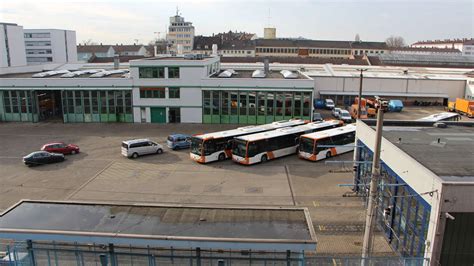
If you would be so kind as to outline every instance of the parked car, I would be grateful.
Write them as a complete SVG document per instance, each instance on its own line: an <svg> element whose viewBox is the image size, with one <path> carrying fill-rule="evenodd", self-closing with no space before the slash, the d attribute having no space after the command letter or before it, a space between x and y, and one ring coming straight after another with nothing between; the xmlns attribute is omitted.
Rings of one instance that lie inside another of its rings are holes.
<svg viewBox="0 0 474 266"><path fill-rule="evenodd" d="M31 153L23 158L23 161L25 165L30 166L36 165L40 165L58 162L61 162L65 160L65 158L64 154L55 153L51 153L46 151L37 151Z"/></svg>
<svg viewBox="0 0 474 266"><path fill-rule="evenodd" d="M344 123L352 123L352 118L349 112L350 111L344 110L340 110L339 117L340 120L344 121Z"/></svg>
<svg viewBox="0 0 474 266"><path fill-rule="evenodd" d="M313 115L313 122L319 121L323 121L323 118L321 114L316 112L314 112Z"/></svg>
<svg viewBox="0 0 474 266"><path fill-rule="evenodd" d="M167 139L167 146L171 149L175 150L180 149L185 149L190 147L190 140L191 136L183 134L171 134L173 135L169 135Z"/></svg>
<svg viewBox="0 0 474 266"><path fill-rule="evenodd" d="M80 150L78 146L74 144L66 144L62 142L56 142L52 143L48 143L42 146L41 151L46 151L52 153L58 153L66 155L67 154L75 154L79 153Z"/></svg>
<svg viewBox="0 0 474 266"><path fill-rule="evenodd" d="M326 109L332 110L331 109L335 108L335 105L333 100L331 99L325 99L325 105Z"/></svg>
<svg viewBox="0 0 474 266"><path fill-rule="evenodd" d="M325 100L321 99L313 99L313 105L315 109L324 109L325 107Z"/></svg>
<svg viewBox="0 0 474 266"><path fill-rule="evenodd" d="M390 100L388 104L388 108L389 112L401 112L403 108L403 104L402 101L398 100Z"/></svg>
<svg viewBox="0 0 474 266"><path fill-rule="evenodd" d="M333 108L332 110L332 114L335 118L339 118L341 110L342 109L335 107L337 108Z"/></svg>
<svg viewBox="0 0 474 266"><path fill-rule="evenodd" d="M163 149L162 145L159 144L148 139L137 139L133 140L123 141L122 144L121 152L123 156L130 158L136 158L143 155L150 154L159 154L163 153Z"/></svg>

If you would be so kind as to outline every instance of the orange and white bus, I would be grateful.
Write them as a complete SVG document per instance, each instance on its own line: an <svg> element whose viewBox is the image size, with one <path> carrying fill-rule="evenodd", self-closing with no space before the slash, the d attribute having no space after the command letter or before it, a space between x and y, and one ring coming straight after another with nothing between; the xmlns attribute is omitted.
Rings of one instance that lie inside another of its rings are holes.
<svg viewBox="0 0 474 266"><path fill-rule="evenodd" d="M299 119L290 119L292 120L279 121L264 125L240 127L236 129L216 132L192 136L191 141L191 145L190 158L201 163L206 163L216 161L221 161L231 157L232 140L236 137L251 134L273 130L285 127L291 127L301 125L303 125L309 121Z"/></svg>
<svg viewBox="0 0 474 266"><path fill-rule="evenodd" d="M349 152L354 150L356 125L350 124L345 126L313 133L303 135L300 137L298 155L301 158L312 161L317 161L322 159L329 158L344 153Z"/></svg>
<svg viewBox="0 0 474 266"><path fill-rule="evenodd" d="M338 120L329 120L331 121L314 122L299 126L282 128L271 131L242 136L234 138L232 152L232 159L238 163L248 165L266 161L280 157L296 153L298 146L299 137L304 134L342 126L343 122Z"/></svg>

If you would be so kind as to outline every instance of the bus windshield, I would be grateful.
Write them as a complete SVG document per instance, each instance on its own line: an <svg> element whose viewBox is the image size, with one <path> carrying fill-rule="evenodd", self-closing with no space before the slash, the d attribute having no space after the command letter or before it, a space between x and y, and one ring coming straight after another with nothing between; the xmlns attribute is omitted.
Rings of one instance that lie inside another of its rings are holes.
<svg viewBox="0 0 474 266"><path fill-rule="evenodd" d="M247 142L246 141L234 139L232 147L232 153L237 156L244 157L246 156L246 146Z"/></svg>
<svg viewBox="0 0 474 266"><path fill-rule="evenodd" d="M191 139L191 153L198 155L201 155L202 150L202 146L203 140L199 138L194 137L192 138Z"/></svg>
<svg viewBox="0 0 474 266"><path fill-rule="evenodd" d="M313 154L314 150L314 140L310 138L305 138L307 137L300 139L300 145L299 149L301 152L305 152L308 153Z"/></svg>

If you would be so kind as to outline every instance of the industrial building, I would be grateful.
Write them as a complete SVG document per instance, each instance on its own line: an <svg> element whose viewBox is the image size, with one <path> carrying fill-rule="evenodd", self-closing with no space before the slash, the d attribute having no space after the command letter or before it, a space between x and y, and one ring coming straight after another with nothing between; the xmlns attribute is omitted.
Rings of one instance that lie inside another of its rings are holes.
<svg viewBox="0 0 474 266"><path fill-rule="evenodd" d="M171 264L184 265L207 265L213 262L217 265L230 265L234 262L245 262L252 261L284 263L290 265L304 265L305 252L312 252L316 250L317 241L309 213L306 208L280 208L184 206L141 204L120 204L85 202L35 201L23 200L0 215L0 238L28 244L28 265L71 265L78 261L80 265L88 265L99 261L99 255L106 256L113 266L120 264L152 265ZM11 259L18 254L13 246L10 252ZM69 248L75 246L75 252Z"/></svg>
<svg viewBox="0 0 474 266"><path fill-rule="evenodd" d="M340 105L350 105L358 92L360 79L359 66L339 65L286 64L272 63L266 68L263 63L230 63L223 65L218 57L197 56L169 56L132 60L127 64L116 65L116 71L112 64L52 64L2 69L0 76L0 121L28 121L35 122L56 119L67 123L74 122L213 123L237 123L248 124L263 123L292 118L311 119L314 98L332 98ZM445 69L363 66L369 70L364 73L364 86L363 95L400 99L408 104L420 100L442 103L459 98L464 98L469 87L465 69ZM40 77L47 70L59 71ZM289 70L290 75L284 76L281 70Z"/></svg>
<svg viewBox="0 0 474 266"><path fill-rule="evenodd" d="M405 257L424 257L429 259L431 265L471 265L474 261L474 230L472 225L474 221L474 208L472 204L474 192L474 124L467 122L445 122L446 127L437 126L430 122L398 121L385 121L383 129L381 151L381 178L378 183L377 214L377 223L394 250ZM375 134L374 121L358 121L356 135L359 157L354 159L361 162L356 172L355 181L355 190L366 197L371 175L371 165L375 142Z"/></svg>

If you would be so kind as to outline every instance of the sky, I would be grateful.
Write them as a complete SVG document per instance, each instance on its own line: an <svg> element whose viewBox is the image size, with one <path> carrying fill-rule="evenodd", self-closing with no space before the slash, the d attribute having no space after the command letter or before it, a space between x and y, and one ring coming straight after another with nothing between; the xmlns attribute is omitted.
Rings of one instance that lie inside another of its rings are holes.
<svg viewBox="0 0 474 266"><path fill-rule="evenodd" d="M159 0L0 0L0 22L16 23L26 28L50 28L76 30L78 44L88 39L98 43L117 44L147 43L157 37L163 37L169 22L169 17L175 15L177 6L181 15L195 26L196 35L205 35L232 30L251 32L263 38L263 28L267 26L276 27L277 37L301 37L323 40L353 40L358 33L363 41L383 41L391 35L402 36L408 44L419 40L474 37L474 0L288 0L284 1L252 0L179 0L175 1Z"/></svg>

